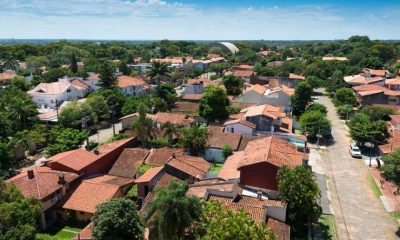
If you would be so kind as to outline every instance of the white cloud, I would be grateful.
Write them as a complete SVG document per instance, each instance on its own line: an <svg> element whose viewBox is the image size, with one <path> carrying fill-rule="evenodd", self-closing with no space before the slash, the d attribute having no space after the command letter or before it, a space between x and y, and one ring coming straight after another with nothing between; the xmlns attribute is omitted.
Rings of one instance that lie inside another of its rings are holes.
<svg viewBox="0 0 400 240"><path fill-rule="evenodd" d="M257 7L251 6L240 8L225 7L211 8L162 0L35 0L0 0L0 38L67 38L90 39L233 39L331 39L346 38L354 34L367 34L374 38L392 39L400 37L400 32L393 31L392 26L397 26L400 22L399 14L395 10L377 9L372 13L353 13L346 9L341 9L326 5L314 5L291 7Z"/></svg>

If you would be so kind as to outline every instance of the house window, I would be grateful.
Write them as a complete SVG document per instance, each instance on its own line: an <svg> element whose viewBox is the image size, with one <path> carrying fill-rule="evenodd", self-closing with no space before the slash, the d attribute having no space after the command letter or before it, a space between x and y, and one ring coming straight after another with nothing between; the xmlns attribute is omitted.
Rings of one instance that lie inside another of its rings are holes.
<svg viewBox="0 0 400 240"><path fill-rule="evenodd" d="M234 128L232 126L230 130L232 130L229 132L234 133Z"/></svg>
<svg viewBox="0 0 400 240"><path fill-rule="evenodd" d="M81 211L80 210L80 214L83 215L86 213Z"/></svg>
<svg viewBox="0 0 400 240"><path fill-rule="evenodd" d="M67 89L67 93L71 92L71 90L69 89Z"/></svg>
<svg viewBox="0 0 400 240"><path fill-rule="evenodd" d="M394 98L388 100L391 102L392 102L396 103L397 101L397 99L392 99Z"/></svg>

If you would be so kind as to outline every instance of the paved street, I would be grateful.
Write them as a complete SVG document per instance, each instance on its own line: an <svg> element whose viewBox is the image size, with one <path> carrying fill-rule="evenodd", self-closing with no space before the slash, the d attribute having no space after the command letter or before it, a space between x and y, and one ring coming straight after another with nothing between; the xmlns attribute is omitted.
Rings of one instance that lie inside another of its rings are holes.
<svg viewBox="0 0 400 240"><path fill-rule="evenodd" d="M325 105L329 110L328 115L333 127L332 132L334 139L334 143L321 152L323 162L321 166L327 177L328 187L330 193L331 207L335 215L339 239L371 239L375 240L382 239L388 240L393 239L398 239L396 233L398 230L398 226L385 210L381 202L374 194L369 183L368 178L369 171L368 168L361 159L355 159L350 156L348 151L348 147L351 142L346 126L337 116L333 105L329 98L324 96L319 96L316 101Z"/></svg>
<svg viewBox="0 0 400 240"><path fill-rule="evenodd" d="M96 134L94 134L89 137L89 141L97 142L98 143L102 143L108 141L112 136L113 138L113 128L111 125L111 127L104 129L99 130ZM116 123L115 126L115 131L117 135L121 129L122 131L122 124L120 123ZM86 140L83 145L84 146L86 146Z"/></svg>

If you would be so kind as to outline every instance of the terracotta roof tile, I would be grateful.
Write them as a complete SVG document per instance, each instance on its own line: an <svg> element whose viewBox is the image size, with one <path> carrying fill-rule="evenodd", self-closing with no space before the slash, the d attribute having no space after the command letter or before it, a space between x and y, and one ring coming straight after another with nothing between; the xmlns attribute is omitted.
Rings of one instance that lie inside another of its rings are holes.
<svg viewBox="0 0 400 240"><path fill-rule="evenodd" d="M297 151L297 146L287 141L275 136L271 136L252 141L248 143L244 151L243 158L239 161L238 168L263 162L267 162L278 167L285 166L292 168L298 165L302 165L303 153Z"/></svg>
<svg viewBox="0 0 400 240"><path fill-rule="evenodd" d="M60 153L48 158L49 164L51 167L52 163L57 163L67 167L75 171L79 171L83 169L93 163L99 159L99 156L91 152L87 151L83 149L75 149L77 150L73 150L65 152Z"/></svg>
<svg viewBox="0 0 400 240"><path fill-rule="evenodd" d="M138 183L145 183L149 182L161 172L165 168L161 167L154 167L156 168L152 168L147 171L137 179L135 181L136 185Z"/></svg>
<svg viewBox="0 0 400 240"><path fill-rule="evenodd" d="M15 71L9 70L7 70L1 73L0 74L0 81L4 81L9 80L15 77L16 75Z"/></svg>
<svg viewBox="0 0 400 240"><path fill-rule="evenodd" d="M145 84L145 82L141 79L140 78L123 75L121 75L117 77L118 85L118 87L123 88L134 86L140 86Z"/></svg>
<svg viewBox="0 0 400 240"><path fill-rule="evenodd" d="M189 102L185 102L179 101L174 104L174 109L173 107L172 111L181 112L192 112L198 110L199 106L199 103Z"/></svg>
<svg viewBox="0 0 400 240"><path fill-rule="evenodd" d="M237 133L217 132L213 132L208 138L207 142L207 146L209 147L216 148L221 148L225 145L227 145L231 146L232 150L236 151L238 149L240 142L241 138L241 134Z"/></svg>
<svg viewBox="0 0 400 240"><path fill-rule="evenodd" d="M262 105L258 105L249 107L241 110L241 113L244 113L244 118L251 117L262 115L275 119L282 118L286 116L286 114L284 111L283 107L264 104Z"/></svg>
<svg viewBox="0 0 400 240"><path fill-rule="evenodd" d="M190 185L188 190L186 194L189 196L195 196L201 198L207 197L206 196L206 194L208 189L212 189L217 190L223 192L230 192L234 191L237 186L237 183L233 181L225 181L218 179L212 179L212 181L200 181Z"/></svg>
<svg viewBox="0 0 400 240"><path fill-rule="evenodd" d="M290 240L290 226L285 223L279 221L271 218L269 218L267 222L267 228L269 228L274 232L276 236L276 240Z"/></svg>
<svg viewBox="0 0 400 240"><path fill-rule="evenodd" d="M244 151L237 151L239 152L234 152L232 155L227 158L219 173L218 172L218 177L224 179L228 180L231 179L236 179L240 178L240 171L238 171L238 166L239 162L242 158L244 154Z"/></svg>
<svg viewBox="0 0 400 240"><path fill-rule="evenodd" d="M70 83L66 82L53 82L51 83L41 83L34 88L29 91L28 90L28 94L34 94L53 95L60 94L66 91L71 85Z"/></svg>
<svg viewBox="0 0 400 240"><path fill-rule="evenodd" d="M174 168L186 173L187 174L195 178L202 179L203 177L208 171L211 167L211 164L207 162L207 161L200 157L182 155L180 156L176 156L170 159L166 164L167 165Z"/></svg>
<svg viewBox="0 0 400 240"><path fill-rule="evenodd" d="M290 73L289 76L290 79L298 79L305 80L305 77L301 75L293 74L295 73Z"/></svg>
<svg viewBox="0 0 400 240"><path fill-rule="evenodd" d="M98 176L91 178L85 179L86 182L95 183L101 183L114 185L119 186L125 186L129 184L134 183L134 179L130 178L116 176L108 175L100 175L102 176Z"/></svg>
<svg viewBox="0 0 400 240"><path fill-rule="evenodd" d="M93 238L92 234L92 230L93 222L92 222L89 224L78 233L74 238L74 240L92 240Z"/></svg>
<svg viewBox="0 0 400 240"><path fill-rule="evenodd" d="M184 150L180 148L169 148L165 147L163 148L155 149L151 149L149 154L145 161L145 164L155 166L164 166L164 165L174 154L177 155L182 155L184 154Z"/></svg>
<svg viewBox="0 0 400 240"><path fill-rule="evenodd" d="M144 161L149 154L149 151L143 148L125 148L116 161L112 167L108 174L118 176L130 178L133 178L136 174L137 169Z"/></svg>
<svg viewBox="0 0 400 240"><path fill-rule="evenodd" d="M397 77L393 79L387 79L385 82L385 84L390 85L400 85L400 77Z"/></svg>
<svg viewBox="0 0 400 240"><path fill-rule="evenodd" d="M263 86L258 84L254 84L256 85L253 85L245 91L247 92L252 91L254 91L260 94L264 94L266 90L267 89Z"/></svg>
<svg viewBox="0 0 400 240"><path fill-rule="evenodd" d="M257 126L253 123L241 118L237 119L235 119L227 121L224 124L224 126L226 126L234 124L241 124L248 127L255 129L256 127Z"/></svg>
<svg viewBox="0 0 400 240"><path fill-rule="evenodd" d="M71 84L72 85L77 88L84 89L89 89L89 86L83 82L78 79L74 79L70 82Z"/></svg>
<svg viewBox="0 0 400 240"><path fill-rule="evenodd" d="M33 197L40 200L44 199L58 190L62 188L63 185L58 183L59 177L60 175L64 175L64 178L67 183L71 183L79 177L77 174L73 173L51 170L49 167L32 167L34 177L31 179L28 178L27 171L25 171L11 178L6 181L8 183L13 183L22 193L26 197Z"/></svg>
<svg viewBox="0 0 400 240"><path fill-rule="evenodd" d="M200 101L202 97L202 94L183 94L181 98L182 100L193 101Z"/></svg>
<svg viewBox="0 0 400 240"><path fill-rule="evenodd" d="M182 126L190 126L194 121L195 120L188 115L184 114L172 113L162 112L158 112L154 115L154 119L157 123L164 124L168 122L169 122L175 125Z"/></svg>
<svg viewBox="0 0 400 240"><path fill-rule="evenodd" d="M98 150L100 154L105 154L115 150L116 149L125 145L126 144L127 144L135 139L135 137L131 138L129 138L123 139L108 143L104 144L100 146L99 146Z"/></svg>

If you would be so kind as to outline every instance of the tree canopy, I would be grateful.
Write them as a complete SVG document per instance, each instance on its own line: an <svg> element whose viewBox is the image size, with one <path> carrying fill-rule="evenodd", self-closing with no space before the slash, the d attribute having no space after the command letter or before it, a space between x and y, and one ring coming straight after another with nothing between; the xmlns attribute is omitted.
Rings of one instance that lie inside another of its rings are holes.
<svg viewBox="0 0 400 240"><path fill-rule="evenodd" d="M312 99L312 95L313 91L312 87L306 82L301 82L296 86L295 90L295 94L292 96L291 101L293 115L300 116L305 110L307 106Z"/></svg>
<svg viewBox="0 0 400 240"><path fill-rule="evenodd" d="M331 124L324 113L316 110L311 110L313 111L308 111L303 114L300 118L300 122L302 130L306 133L308 137L312 138L316 138L319 134L320 135L324 137L329 137L330 135Z"/></svg>
<svg viewBox="0 0 400 240"><path fill-rule="evenodd" d="M144 223L138 213L136 204L130 200L121 198L113 199L98 206L92 218L93 225L92 228L92 232L95 239L113 239L120 240L129 239L136 240L143 239L144 235Z"/></svg>
<svg viewBox="0 0 400 240"><path fill-rule="evenodd" d="M242 93L243 86L243 82L245 82L240 78L234 75L228 75L223 78L223 82L226 89L228 95L238 95Z"/></svg>
<svg viewBox="0 0 400 240"><path fill-rule="evenodd" d="M388 128L386 121L381 120L373 121L369 118L369 116L363 113L357 113L351 117L349 123L350 135L352 139L362 144L363 145L368 142L371 143L376 143L381 144L385 143L387 138L389 137Z"/></svg>
<svg viewBox="0 0 400 240"><path fill-rule="evenodd" d="M223 89L213 85L210 85L206 87L201 99L199 109L199 115L204 118L208 121L212 122L217 120L222 121L227 119L229 115L227 108L229 105L229 100L227 97L226 93Z"/></svg>
<svg viewBox="0 0 400 240"><path fill-rule="evenodd" d="M193 155L198 155L204 151L205 149L208 136L209 136L207 127L201 127L194 126L190 128L182 128L180 131L180 135L179 142L182 147L187 151Z"/></svg>

